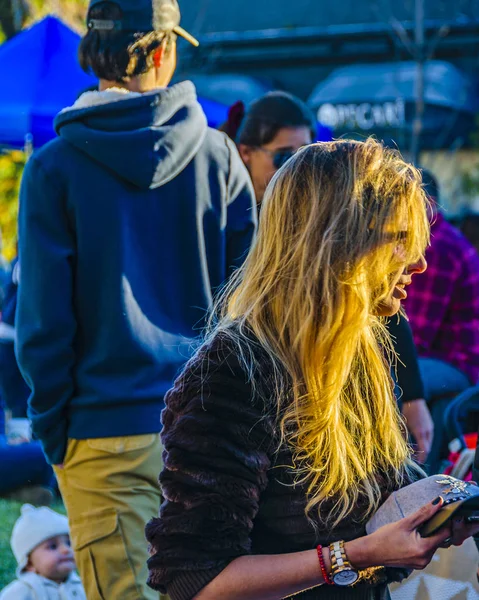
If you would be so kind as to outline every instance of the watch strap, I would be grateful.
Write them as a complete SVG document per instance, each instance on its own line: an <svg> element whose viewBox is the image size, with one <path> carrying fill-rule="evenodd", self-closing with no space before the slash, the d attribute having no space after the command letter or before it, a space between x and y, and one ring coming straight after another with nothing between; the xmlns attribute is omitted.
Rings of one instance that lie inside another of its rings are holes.
<svg viewBox="0 0 479 600"><path fill-rule="evenodd" d="M344 542L343 540L332 543L330 546L330 554L332 569L333 574L337 572L346 568L349 569L353 569L347 558L344 546Z"/></svg>
<svg viewBox="0 0 479 600"><path fill-rule="evenodd" d="M354 585L360 578L359 572L352 566L348 559L345 548L344 541L342 540L330 544L331 574L331 578L335 583L335 577L340 573L345 571L356 574L356 580L348 585Z"/></svg>

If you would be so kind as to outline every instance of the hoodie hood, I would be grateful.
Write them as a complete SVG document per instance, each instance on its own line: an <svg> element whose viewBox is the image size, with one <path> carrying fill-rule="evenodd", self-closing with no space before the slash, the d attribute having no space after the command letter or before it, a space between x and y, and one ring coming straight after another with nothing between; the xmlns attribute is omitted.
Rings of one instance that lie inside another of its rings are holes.
<svg viewBox="0 0 479 600"><path fill-rule="evenodd" d="M120 178L141 189L153 189L165 184L177 176L193 158L202 144L207 131L206 116L197 100L195 87L191 82L186 81L167 88L144 94L135 93L117 88L100 92L85 92L73 106L63 110L55 119L55 130L59 136L86 154L96 162L113 172Z"/></svg>

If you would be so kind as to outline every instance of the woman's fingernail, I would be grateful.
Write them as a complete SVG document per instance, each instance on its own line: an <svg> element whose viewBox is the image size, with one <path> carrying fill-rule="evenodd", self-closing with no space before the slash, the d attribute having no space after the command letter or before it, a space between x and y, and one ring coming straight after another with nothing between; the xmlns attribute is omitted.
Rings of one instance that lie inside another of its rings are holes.
<svg viewBox="0 0 479 600"><path fill-rule="evenodd" d="M432 503L433 505L437 505L441 502L443 501L442 496L439 496L433 500Z"/></svg>

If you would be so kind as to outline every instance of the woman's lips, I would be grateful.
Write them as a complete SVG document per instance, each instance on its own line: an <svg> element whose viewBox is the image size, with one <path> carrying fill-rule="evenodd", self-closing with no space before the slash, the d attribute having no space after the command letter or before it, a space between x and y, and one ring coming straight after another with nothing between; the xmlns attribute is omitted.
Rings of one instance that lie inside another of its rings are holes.
<svg viewBox="0 0 479 600"><path fill-rule="evenodd" d="M407 279L399 280L397 284L395 286L395 290L400 299L406 299L407 297L407 293L405 289L406 286L410 285L411 281L410 277Z"/></svg>
<svg viewBox="0 0 479 600"><path fill-rule="evenodd" d="M407 297L407 293L404 287L396 284L395 289L397 293L400 297L400 299L406 299Z"/></svg>

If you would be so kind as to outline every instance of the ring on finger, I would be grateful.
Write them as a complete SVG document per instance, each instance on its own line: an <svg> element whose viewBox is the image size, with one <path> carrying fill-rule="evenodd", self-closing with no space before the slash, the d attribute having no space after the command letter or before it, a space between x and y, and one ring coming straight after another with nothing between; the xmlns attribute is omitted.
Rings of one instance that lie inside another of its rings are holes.
<svg viewBox="0 0 479 600"><path fill-rule="evenodd" d="M442 542L441 547L445 548L449 548L452 544L452 537L448 537Z"/></svg>

